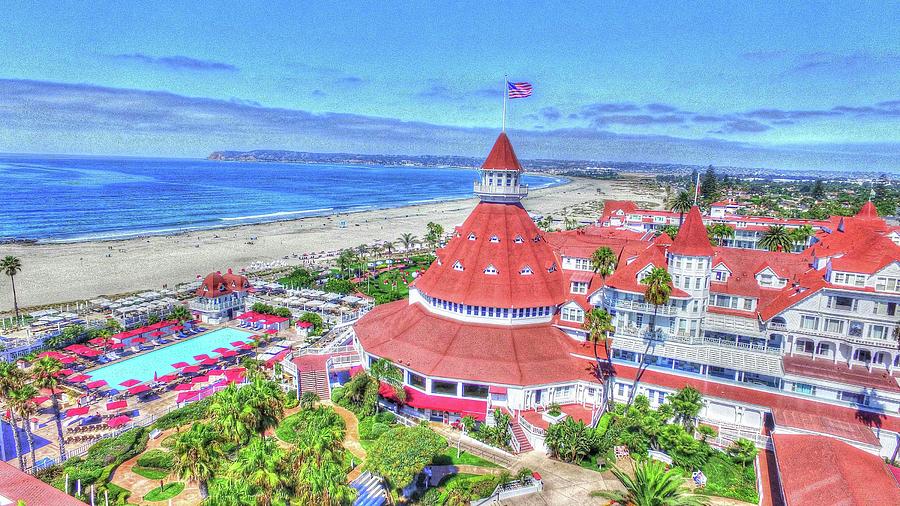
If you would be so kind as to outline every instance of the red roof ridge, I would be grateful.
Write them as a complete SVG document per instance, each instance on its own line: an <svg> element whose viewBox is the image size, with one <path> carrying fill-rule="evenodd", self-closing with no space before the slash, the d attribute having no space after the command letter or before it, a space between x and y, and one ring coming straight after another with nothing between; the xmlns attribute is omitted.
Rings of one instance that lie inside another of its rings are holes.
<svg viewBox="0 0 900 506"><path fill-rule="evenodd" d="M481 168L486 169L516 170L521 171L522 167L518 160L514 150L505 132L501 132Z"/></svg>
<svg viewBox="0 0 900 506"><path fill-rule="evenodd" d="M879 215L877 209L871 200L869 200L862 206L855 216L856 218L867 219L875 219L879 218Z"/></svg>
<svg viewBox="0 0 900 506"><path fill-rule="evenodd" d="M693 206L687 215L677 234L669 251L676 254L691 256L713 256L714 251L708 237L706 226L703 223L699 207Z"/></svg>

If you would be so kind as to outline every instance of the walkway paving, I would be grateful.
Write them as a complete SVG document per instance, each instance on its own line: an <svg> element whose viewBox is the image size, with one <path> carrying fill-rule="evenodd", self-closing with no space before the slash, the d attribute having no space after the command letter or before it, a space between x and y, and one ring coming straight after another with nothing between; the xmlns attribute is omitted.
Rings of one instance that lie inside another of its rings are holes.
<svg viewBox="0 0 900 506"><path fill-rule="evenodd" d="M120 465L114 472L111 479L112 483L131 491L131 496L128 504L141 505L151 505L155 506L164 505L168 506L168 501L156 502L144 501L143 497L153 489L159 487L159 482L145 478L132 471L140 455L138 455ZM185 483L185 489L179 495L173 498L171 504L175 506L193 506L201 503L201 498L197 484ZM168 436L175 433L175 429L169 429L156 438L148 441L147 450L159 448L163 440ZM167 483L174 480L171 476L166 479Z"/></svg>

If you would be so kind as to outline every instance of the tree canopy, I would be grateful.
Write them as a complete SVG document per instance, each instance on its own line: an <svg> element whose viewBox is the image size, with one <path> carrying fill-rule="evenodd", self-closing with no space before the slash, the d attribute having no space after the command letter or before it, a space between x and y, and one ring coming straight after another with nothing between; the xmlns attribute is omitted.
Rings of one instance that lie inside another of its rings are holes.
<svg viewBox="0 0 900 506"><path fill-rule="evenodd" d="M425 466L430 464L435 457L443 452L447 446L446 440L427 427L400 427L392 429L379 437L368 452L365 465L366 469L384 478L387 483L394 489L401 489L411 483L414 477L423 470Z"/></svg>

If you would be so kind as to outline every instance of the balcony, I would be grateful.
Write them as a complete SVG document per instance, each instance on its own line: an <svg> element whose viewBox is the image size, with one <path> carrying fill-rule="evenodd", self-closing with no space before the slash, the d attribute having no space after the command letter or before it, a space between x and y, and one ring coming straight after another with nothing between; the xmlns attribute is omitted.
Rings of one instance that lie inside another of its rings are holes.
<svg viewBox="0 0 900 506"><path fill-rule="evenodd" d="M657 315L666 316L675 316L678 311L675 306L665 305L655 306L652 304L627 300L616 300L614 306L617 309L636 311L651 313L655 311Z"/></svg>
<svg viewBox="0 0 900 506"><path fill-rule="evenodd" d="M474 182L474 193L478 196L508 197L517 200L526 197L528 194L528 185L508 186L482 184L481 182Z"/></svg>
<svg viewBox="0 0 900 506"><path fill-rule="evenodd" d="M768 331L769 330L776 331L786 331L788 330L787 325L786 323L780 323L770 322L767 326Z"/></svg>
<svg viewBox="0 0 900 506"><path fill-rule="evenodd" d="M791 329L787 331L804 336L802 335L828 338L865 346L869 346L885 348L896 349L898 344L897 340L890 337L884 339L861 337L863 336L853 336L842 333L830 332L821 330L803 329Z"/></svg>

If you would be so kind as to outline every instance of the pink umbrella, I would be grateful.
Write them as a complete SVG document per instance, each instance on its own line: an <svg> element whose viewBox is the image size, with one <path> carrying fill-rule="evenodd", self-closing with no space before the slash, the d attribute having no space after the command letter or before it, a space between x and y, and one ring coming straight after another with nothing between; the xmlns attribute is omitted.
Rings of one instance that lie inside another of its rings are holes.
<svg viewBox="0 0 900 506"><path fill-rule="evenodd" d="M200 368L200 366L195 365L193 366L184 367L182 370L183 373L195 373L199 372Z"/></svg>
<svg viewBox="0 0 900 506"><path fill-rule="evenodd" d="M230 345L234 347L238 347L243 345L246 344L242 341L234 341L236 342L231 342Z"/></svg>
<svg viewBox="0 0 900 506"><path fill-rule="evenodd" d="M60 359L64 357L65 357L65 355L57 351L50 350L52 351L46 351L39 354L38 357L41 358L48 357L56 359Z"/></svg>
<svg viewBox="0 0 900 506"><path fill-rule="evenodd" d="M237 352L236 352L233 350L229 350L227 351L222 353L222 357L227 358L233 357L237 356Z"/></svg>
<svg viewBox="0 0 900 506"><path fill-rule="evenodd" d="M89 344L100 346L106 343L106 339L105 339L101 337L97 337L88 341Z"/></svg>
<svg viewBox="0 0 900 506"><path fill-rule="evenodd" d="M109 346L112 349L121 349L125 347L126 346L122 343L119 342L115 343L114 343Z"/></svg>
<svg viewBox="0 0 900 506"><path fill-rule="evenodd" d="M150 334L151 337L160 337L165 335L165 333L160 331L155 331Z"/></svg>
<svg viewBox="0 0 900 506"><path fill-rule="evenodd" d="M201 361L211 357L206 354L201 354L193 357L195 361Z"/></svg>
<svg viewBox="0 0 900 506"><path fill-rule="evenodd" d="M140 384L142 385L135 386L131 388L126 391L130 394L134 395L146 392L150 390L151 390L149 386L145 384Z"/></svg>
<svg viewBox="0 0 900 506"><path fill-rule="evenodd" d="M62 369L55 374L58 376L68 376L74 373L74 370L66 368L67 369Z"/></svg>
<svg viewBox="0 0 900 506"><path fill-rule="evenodd" d="M264 331L267 334L271 334L269 335L275 334L279 331L276 329L268 329Z"/></svg>
<svg viewBox="0 0 900 506"><path fill-rule="evenodd" d="M184 327L181 325L176 325L178 326L174 326L170 329L173 331L178 331L183 330Z"/></svg>
<svg viewBox="0 0 900 506"><path fill-rule="evenodd" d="M146 343L146 339L141 337L139 337L131 339L131 344L141 344Z"/></svg>
<svg viewBox="0 0 900 506"><path fill-rule="evenodd" d="M59 359L58 360L63 364L69 364L76 361L77 359L76 357L70 356L65 356Z"/></svg>
<svg viewBox="0 0 900 506"><path fill-rule="evenodd" d="M71 408L64 413L66 417L78 416L87 414L91 408L88 406L81 406L77 407Z"/></svg>
<svg viewBox="0 0 900 506"><path fill-rule="evenodd" d="M88 357L95 357L101 355L100 351L88 348L84 348L79 350L75 353Z"/></svg>
<svg viewBox="0 0 900 506"><path fill-rule="evenodd" d="M193 387L191 383L183 383L176 385L173 390L180 391L188 391L192 389Z"/></svg>
<svg viewBox="0 0 900 506"><path fill-rule="evenodd" d="M77 374L66 379L69 380L67 381L78 383L78 382L82 382L87 380L90 379L90 375L81 374Z"/></svg>
<svg viewBox="0 0 900 506"><path fill-rule="evenodd" d="M218 347L220 348L214 348L216 349L212 350L213 352L221 354L227 351L228 351L228 349L223 347Z"/></svg>
<svg viewBox="0 0 900 506"><path fill-rule="evenodd" d="M88 388L92 389L102 387L108 385L108 383L104 380L97 380L84 385Z"/></svg>
<svg viewBox="0 0 900 506"><path fill-rule="evenodd" d="M174 368L179 368L189 367L187 366L191 365L185 362L178 362L171 365Z"/></svg>
<svg viewBox="0 0 900 506"><path fill-rule="evenodd" d="M49 400L50 398L46 396L40 396L38 397L33 397L31 400L38 406Z"/></svg>
<svg viewBox="0 0 900 506"><path fill-rule="evenodd" d="M111 401L106 404L106 408L108 411L112 411L126 408L128 404L126 400L117 400L115 401Z"/></svg>
<svg viewBox="0 0 900 506"><path fill-rule="evenodd" d="M198 376L193 378L191 382L194 384L203 383L209 381L209 377L207 376Z"/></svg>
<svg viewBox="0 0 900 506"><path fill-rule="evenodd" d="M129 417L125 415L119 415L107 421L107 425L112 428L115 428L124 425L130 421Z"/></svg>
<svg viewBox="0 0 900 506"><path fill-rule="evenodd" d="M181 403L185 401L197 398L199 392L180 392L177 396L176 403Z"/></svg>
<svg viewBox="0 0 900 506"><path fill-rule="evenodd" d="M119 384L125 387L131 387L135 385L139 384L142 382L140 380L132 379L127 379Z"/></svg>
<svg viewBox="0 0 900 506"><path fill-rule="evenodd" d="M166 374L168 375L164 375L157 378L156 381L165 383L170 382L178 378L178 376L174 374Z"/></svg>
<svg viewBox="0 0 900 506"><path fill-rule="evenodd" d="M209 366L214 365L218 362L217 359L213 358L208 358L201 361L200 364L204 366Z"/></svg>
<svg viewBox="0 0 900 506"><path fill-rule="evenodd" d="M213 369L207 372L208 376L213 376L224 375L226 370L222 369Z"/></svg>

